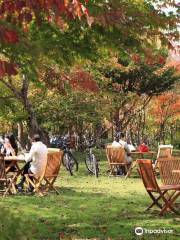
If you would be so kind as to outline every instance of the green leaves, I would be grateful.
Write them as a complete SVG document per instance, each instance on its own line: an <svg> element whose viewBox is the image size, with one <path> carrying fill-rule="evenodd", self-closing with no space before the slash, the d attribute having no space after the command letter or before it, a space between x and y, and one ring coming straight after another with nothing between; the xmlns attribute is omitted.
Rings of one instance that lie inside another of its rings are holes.
<svg viewBox="0 0 180 240"><path fill-rule="evenodd" d="M140 66L136 66L127 70L120 69L116 68L109 70L106 69L104 72L105 76L112 79L112 83L116 83L119 84L119 91L126 93L131 92L137 93L139 95L145 94L150 96L157 95L158 95L170 89L174 86L175 82L179 80L179 76L174 76L174 69L172 68L163 70L161 66L162 65L157 64L151 65L143 64L138 65ZM116 84L115 87L118 92L118 87Z"/></svg>

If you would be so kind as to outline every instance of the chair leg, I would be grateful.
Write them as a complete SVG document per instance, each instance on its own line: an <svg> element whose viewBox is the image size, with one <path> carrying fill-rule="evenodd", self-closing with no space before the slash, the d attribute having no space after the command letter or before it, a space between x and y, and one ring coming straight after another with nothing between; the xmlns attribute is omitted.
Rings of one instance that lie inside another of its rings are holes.
<svg viewBox="0 0 180 240"><path fill-rule="evenodd" d="M160 215L162 216L165 212L166 210L167 212L167 208L171 208L169 209L178 215L180 214L177 210L172 207L173 202L180 196L180 192L179 191L176 195L175 193L176 192L174 192L169 199L165 199L165 203L159 215Z"/></svg>
<svg viewBox="0 0 180 240"><path fill-rule="evenodd" d="M53 181L51 181L46 178L44 178L45 182L46 180L47 186L45 190L49 191L51 189L55 191L58 195L60 194L58 190L53 186L55 185L53 185L56 179L56 177L51 180Z"/></svg>
<svg viewBox="0 0 180 240"><path fill-rule="evenodd" d="M3 195L3 198L7 195L8 191L11 195L12 194L11 187L11 181L8 185L6 182L6 189Z"/></svg>
<svg viewBox="0 0 180 240"><path fill-rule="evenodd" d="M34 178L35 182L35 183L30 179L28 175L25 175L26 180L28 184L28 185L32 185L34 188L33 192L37 192L40 196L44 196L41 190L40 189L40 184L38 180Z"/></svg>
<svg viewBox="0 0 180 240"><path fill-rule="evenodd" d="M161 195L156 198L155 198L151 192L149 190L148 193L153 202L146 210L148 210L154 206L155 205L156 205L161 209L164 207L158 202L161 198Z"/></svg>
<svg viewBox="0 0 180 240"><path fill-rule="evenodd" d="M109 176L115 175L113 174L114 170L115 167L111 165L110 166L110 171Z"/></svg>

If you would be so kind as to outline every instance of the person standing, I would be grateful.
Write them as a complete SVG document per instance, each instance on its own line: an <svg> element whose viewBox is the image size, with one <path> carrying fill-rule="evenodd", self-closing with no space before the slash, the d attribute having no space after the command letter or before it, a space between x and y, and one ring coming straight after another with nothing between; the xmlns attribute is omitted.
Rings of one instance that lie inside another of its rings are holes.
<svg viewBox="0 0 180 240"><path fill-rule="evenodd" d="M47 164L47 158L48 150L46 145L42 143L42 142L39 135L37 134L35 134L32 139L32 145L29 153L26 157L26 163L22 174L23 176L20 182L17 186L18 190L21 191L22 191L25 180L25 174L34 174L36 178L37 177L41 177L44 172ZM33 187L31 186L30 185L29 191L33 191ZM33 179L31 176L31 180L33 181Z"/></svg>

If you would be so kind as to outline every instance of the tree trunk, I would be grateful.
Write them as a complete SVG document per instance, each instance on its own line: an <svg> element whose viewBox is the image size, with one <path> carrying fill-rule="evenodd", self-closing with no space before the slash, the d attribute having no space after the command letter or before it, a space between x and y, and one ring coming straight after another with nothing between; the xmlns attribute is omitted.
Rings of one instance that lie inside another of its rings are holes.
<svg viewBox="0 0 180 240"><path fill-rule="evenodd" d="M29 82L29 81L25 75L22 75L22 86L20 91L12 84L13 80L9 77L8 81L4 81L2 78L1 81L8 89L12 91L14 95L23 105L28 114L28 121L27 123L28 127L28 131L31 138L34 134L39 134L43 142L47 145L49 145L49 138L47 132L41 128L40 127L37 120L36 115L34 111L33 107L28 98Z"/></svg>
<svg viewBox="0 0 180 240"><path fill-rule="evenodd" d="M25 149L26 144L24 136L24 129L23 124L24 123L21 122L17 123L18 135L18 139L20 147L20 148Z"/></svg>
<svg viewBox="0 0 180 240"><path fill-rule="evenodd" d="M29 132L29 136L31 137L35 134L39 134L42 140L45 144L49 146L49 137L47 132L39 126L36 116L33 110L32 105L28 102L30 101L26 101L25 108L28 113L28 123L27 121Z"/></svg>
<svg viewBox="0 0 180 240"><path fill-rule="evenodd" d="M33 107L31 103L28 98L29 82L25 75L23 75L23 83L22 87L21 92L22 101L26 111L27 111L28 115L28 121L27 123L29 131L29 136L31 137L35 134L39 134L41 138L41 139L45 144L49 146L49 137L47 132L39 126Z"/></svg>

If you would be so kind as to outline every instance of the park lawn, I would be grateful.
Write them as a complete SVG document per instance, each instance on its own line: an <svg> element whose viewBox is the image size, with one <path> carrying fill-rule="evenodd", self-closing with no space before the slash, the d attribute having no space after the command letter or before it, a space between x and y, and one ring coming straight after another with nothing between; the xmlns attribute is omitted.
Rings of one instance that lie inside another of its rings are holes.
<svg viewBox="0 0 180 240"><path fill-rule="evenodd" d="M158 216L158 208L145 213L144 210L150 202L150 200L145 191L141 181L135 171L129 179L125 180L121 178L112 177L108 177L106 172L107 166L105 155L100 150L96 152L100 161L101 176L98 179L88 174L82 159L81 152L77 157L81 160L79 172L73 177L69 176L62 166L59 179L56 184L60 192L60 196L52 193L44 197L33 196L27 195L9 196L0 201L0 240L12 239L23 240L31 240L35 239L39 240L78 239L114 239L122 240L135 239L179 239L180 235L180 217L169 213L162 217ZM139 237L135 235L134 231L135 227L141 227L149 230L154 229L169 229L174 230L173 234L145 234Z"/></svg>

